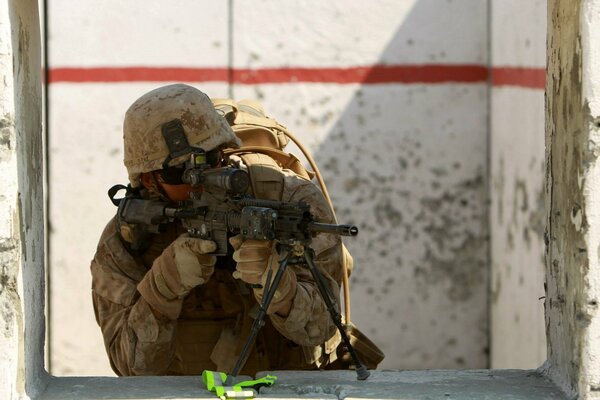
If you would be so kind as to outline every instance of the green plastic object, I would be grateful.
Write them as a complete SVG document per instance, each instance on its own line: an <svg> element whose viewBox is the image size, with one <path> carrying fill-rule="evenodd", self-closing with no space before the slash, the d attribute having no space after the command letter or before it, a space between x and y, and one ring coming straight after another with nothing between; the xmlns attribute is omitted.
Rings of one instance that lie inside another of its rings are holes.
<svg viewBox="0 0 600 400"><path fill-rule="evenodd" d="M267 375L259 379L237 382L232 385L226 385L225 383L228 377L225 373L221 372L204 370L202 374L202 380L207 390L215 393L221 400L234 399L253 399L258 392L258 389L263 386L271 386L277 381L277 377L272 375Z"/></svg>

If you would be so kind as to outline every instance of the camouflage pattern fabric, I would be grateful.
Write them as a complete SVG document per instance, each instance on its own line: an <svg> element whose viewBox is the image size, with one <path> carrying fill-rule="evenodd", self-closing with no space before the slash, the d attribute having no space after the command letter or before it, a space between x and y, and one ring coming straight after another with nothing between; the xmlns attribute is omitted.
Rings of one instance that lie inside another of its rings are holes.
<svg viewBox="0 0 600 400"><path fill-rule="evenodd" d="M184 298L165 298L157 291L148 295L141 295L137 285L143 285L155 261L167 246L183 232L182 227L174 223L169 226L167 232L151 236L144 251L136 253L131 251L120 235L115 221L111 219L103 233L91 265L93 302L96 319L102 331L107 352L113 369L117 375L162 375L201 374L203 370L229 371L235 362L249 331L256 306L257 294L248 286L232 277L231 271L217 267L209 281L196 287ZM266 370L342 367L336 361L340 338L308 269L298 266L289 266L296 276L298 284L289 315L285 318L273 313L269 316L257 339L242 373L247 375ZM342 243L338 236L320 233L313 241L317 264L327 281L334 295L338 300L342 276ZM334 222L331 213L322 193L314 184L288 170L282 170L284 186L281 201L306 201L311 205L313 213L323 222Z"/></svg>

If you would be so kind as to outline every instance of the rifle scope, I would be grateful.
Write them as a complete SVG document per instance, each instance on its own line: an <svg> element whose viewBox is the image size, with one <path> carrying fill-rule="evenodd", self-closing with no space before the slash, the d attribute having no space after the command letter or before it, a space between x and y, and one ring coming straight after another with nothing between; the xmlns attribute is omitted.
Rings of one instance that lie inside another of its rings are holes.
<svg viewBox="0 0 600 400"><path fill-rule="evenodd" d="M206 169L194 168L186 169L183 175L183 181L195 187L200 185L227 191L233 194L244 194L248 189L250 182L247 172L236 168L228 167L222 167L224 168Z"/></svg>

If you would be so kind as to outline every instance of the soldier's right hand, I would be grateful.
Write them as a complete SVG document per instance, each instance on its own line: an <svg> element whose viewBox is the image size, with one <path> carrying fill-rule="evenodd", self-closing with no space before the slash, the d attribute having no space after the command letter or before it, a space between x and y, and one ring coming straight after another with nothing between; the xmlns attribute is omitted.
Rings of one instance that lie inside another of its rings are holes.
<svg viewBox="0 0 600 400"><path fill-rule="evenodd" d="M175 262L180 278L181 283L189 290L198 285L206 283L213 274L216 261L216 256L209 254L215 251L217 247L215 242L207 240L191 237L187 234L182 234L169 246L173 248Z"/></svg>
<svg viewBox="0 0 600 400"><path fill-rule="evenodd" d="M208 281L214 272L214 266L216 262L216 256L209 254L215 251L217 247L215 242L191 237L187 234L182 234L167 247L163 252L155 261L153 266L155 286L165 298L169 299L186 296L191 289Z"/></svg>

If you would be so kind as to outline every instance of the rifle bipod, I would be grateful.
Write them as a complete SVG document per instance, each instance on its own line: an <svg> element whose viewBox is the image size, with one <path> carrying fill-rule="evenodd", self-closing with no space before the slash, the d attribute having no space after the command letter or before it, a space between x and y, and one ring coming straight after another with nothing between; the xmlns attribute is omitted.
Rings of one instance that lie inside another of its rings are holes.
<svg viewBox="0 0 600 400"><path fill-rule="evenodd" d="M269 268L267 275L266 283L262 300L259 305L259 311L252 325L251 330L238 359L229 377L237 377L248 356L250 350L259 331L264 324L264 319L267 313L268 308L272 300L287 266L290 264L305 264L307 265L317 285L320 294L325 303L333 321L341 335L344 344L349 352L356 367L357 380L365 380L369 377L370 373L367 368L363 365L353 347L342 323L341 316L336 307L336 302L323 276L314 263L314 252L308 245L304 244L301 248L302 252L298 252L290 245L281 245L281 250L285 252L285 256L279 261L279 268L271 282L271 278L273 270ZM301 253L303 255L295 255Z"/></svg>

